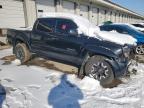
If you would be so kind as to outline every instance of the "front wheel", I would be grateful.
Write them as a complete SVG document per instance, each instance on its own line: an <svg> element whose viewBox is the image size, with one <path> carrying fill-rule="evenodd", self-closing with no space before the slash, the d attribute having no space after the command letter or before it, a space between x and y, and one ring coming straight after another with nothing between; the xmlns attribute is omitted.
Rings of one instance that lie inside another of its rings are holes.
<svg viewBox="0 0 144 108"><path fill-rule="evenodd" d="M85 65L85 73L86 75L95 79L101 82L99 83L103 86L110 85L114 79L114 76L113 71L111 65L107 62L104 60L107 58L100 56L94 56L90 58L89 58Z"/></svg>
<svg viewBox="0 0 144 108"><path fill-rule="evenodd" d="M24 43L18 43L15 47L15 52L16 58L20 60L22 62L20 63L25 63L26 62L30 59L31 55L28 48L27 47Z"/></svg>
<svg viewBox="0 0 144 108"><path fill-rule="evenodd" d="M136 47L136 53L140 55L143 55L144 53L144 45L140 45Z"/></svg>

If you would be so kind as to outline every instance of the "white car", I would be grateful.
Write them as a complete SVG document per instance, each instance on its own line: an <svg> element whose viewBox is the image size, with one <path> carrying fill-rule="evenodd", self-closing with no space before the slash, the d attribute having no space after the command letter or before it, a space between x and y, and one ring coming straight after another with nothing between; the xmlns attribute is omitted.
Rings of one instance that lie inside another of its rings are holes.
<svg viewBox="0 0 144 108"><path fill-rule="evenodd" d="M94 24L89 21L89 20L85 18L74 14L66 13L44 13L39 17L59 17L72 19L73 21L77 23L78 27L78 33L81 34L83 33L84 34L88 36L98 38L104 40L113 42L118 44L123 45L127 44L136 46L137 44L136 45L137 40L131 36L130 35L126 35L117 33L113 33L109 32L100 31L100 28Z"/></svg>
<svg viewBox="0 0 144 108"><path fill-rule="evenodd" d="M131 24L138 30L144 32L144 25L140 24Z"/></svg>
<svg viewBox="0 0 144 108"><path fill-rule="evenodd" d="M144 22L142 23L138 23L144 26Z"/></svg>

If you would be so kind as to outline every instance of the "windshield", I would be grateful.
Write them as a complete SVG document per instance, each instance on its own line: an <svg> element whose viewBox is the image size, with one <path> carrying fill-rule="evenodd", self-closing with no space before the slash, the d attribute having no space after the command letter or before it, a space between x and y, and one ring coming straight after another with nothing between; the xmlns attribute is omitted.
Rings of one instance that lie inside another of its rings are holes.
<svg viewBox="0 0 144 108"><path fill-rule="evenodd" d="M100 28L94 24L90 22L90 21L85 18L78 16L72 16L76 18L73 19L74 21L78 26L78 31L81 31L78 33L83 34L90 37L94 37L100 40L103 40L101 36L99 36Z"/></svg>

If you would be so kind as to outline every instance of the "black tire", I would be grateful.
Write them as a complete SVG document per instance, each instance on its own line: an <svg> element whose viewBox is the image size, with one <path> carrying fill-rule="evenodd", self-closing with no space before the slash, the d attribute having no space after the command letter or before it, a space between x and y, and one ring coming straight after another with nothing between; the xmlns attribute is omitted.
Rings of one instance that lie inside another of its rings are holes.
<svg viewBox="0 0 144 108"><path fill-rule="evenodd" d="M112 83L114 79L114 75L111 65L105 60L106 58L102 56L93 56L91 57L90 57L86 63L84 68L86 76L92 77L97 80L101 82L99 83L103 86L106 86L111 84Z"/></svg>
<svg viewBox="0 0 144 108"><path fill-rule="evenodd" d="M29 50L25 44L23 43L18 43L15 47L15 52L16 58L20 60L22 62L20 63L25 63L26 62L30 59L31 55L30 51Z"/></svg>

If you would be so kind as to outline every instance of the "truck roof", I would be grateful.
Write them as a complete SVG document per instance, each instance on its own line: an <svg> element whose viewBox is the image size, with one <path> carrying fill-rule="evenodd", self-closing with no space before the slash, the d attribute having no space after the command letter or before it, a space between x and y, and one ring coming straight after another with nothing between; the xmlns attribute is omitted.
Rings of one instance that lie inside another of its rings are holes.
<svg viewBox="0 0 144 108"><path fill-rule="evenodd" d="M78 28L78 32L81 33L85 34L86 36L93 37L100 39L106 40L121 44L129 43L131 44L135 43L135 40L133 39L129 39L133 37L129 37L129 34L128 36L124 36L123 35L123 34L116 33L106 32L100 31L100 28L94 24L89 21L88 19L84 18L84 17L69 13L53 12L55 13L43 13L40 18L61 18L70 19L72 20L77 24ZM121 38L122 36L123 36L123 38ZM113 39L114 38L116 39ZM127 41L128 40L130 41Z"/></svg>
<svg viewBox="0 0 144 108"><path fill-rule="evenodd" d="M70 13L55 12L45 12L47 13L43 13L40 17L41 18L61 18L70 19L74 21L78 26L78 27L82 32L88 36L94 36L94 35L91 31L91 30L95 30L100 31L99 27L90 22L89 20L81 16Z"/></svg>
<svg viewBox="0 0 144 108"><path fill-rule="evenodd" d="M45 12L39 17L42 18L63 18L75 20L76 19L81 19L82 21L89 22L89 20L81 16L79 16L75 14L69 13L55 12Z"/></svg>

